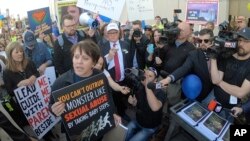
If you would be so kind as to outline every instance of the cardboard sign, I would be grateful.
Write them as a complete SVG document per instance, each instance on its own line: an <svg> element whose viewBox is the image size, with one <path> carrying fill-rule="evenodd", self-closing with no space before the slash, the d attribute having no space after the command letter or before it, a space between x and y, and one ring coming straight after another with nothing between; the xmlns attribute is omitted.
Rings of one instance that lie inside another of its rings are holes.
<svg viewBox="0 0 250 141"><path fill-rule="evenodd" d="M30 11L26 12L28 13L28 19L31 30L34 32L35 36L38 36L40 32L41 33L50 34L52 31L51 25L52 25L50 14L49 7L45 7L47 8L43 8Z"/></svg>
<svg viewBox="0 0 250 141"><path fill-rule="evenodd" d="M94 141L98 139L111 129L115 125L113 117L114 111L114 106L111 93L109 93L108 89L105 75L102 73L92 77L56 91L52 92L53 98L54 96L55 101L60 101L65 102L65 107L66 111L61 115L64 125L69 136L71 140L79 140Z"/></svg>
<svg viewBox="0 0 250 141"><path fill-rule="evenodd" d="M186 18L186 22L196 24L204 24L209 21L215 23L216 26L218 22L218 18L219 6L218 0L205 0L207 1L201 0L189 0L187 3Z"/></svg>
<svg viewBox="0 0 250 141"><path fill-rule="evenodd" d="M127 0L126 3L127 7L128 17L129 21L140 20L153 20L154 18L154 13L153 0Z"/></svg>
<svg viewBox="0 0 250 141"><path fill-rule="evenodd" d="M14 92L20 106L30 125L39 139L40 139L56 124L59 120L59 118L57 118L49 111L49 107L48 106L51 92L51 88L49 84L49 82L46 76L45 75L38 77L34 85L30 86L25 86L15 89Z"/></svg>
<svg viewBox="0 0 250 141"><path fill-rule="evenodd" d="M125 0L78 0L77 5L77 6L90 11L96 13L98 12L100 14L114 20L119 21L123 8L125 4Z"/></svg>
<svg viewBox="0 0 250 141"><path fill-rule="evenodd" d="M81 26L79 23L79 18L82 12L83 13L87 11L83 9L76 6L77 1L75 0L69 0L67 1L57 1L56 7L58 19L59 23L58 21L58 26L60 30L60 32L63 32L63 30L61 26L63 21L62 22L63 16L64 16L68 14L72 15L75 21L76 21L77 29L83 28L85 26Z"/></svg>
<svg viewBox="0 0 250 141"><path fill-rule="evenodd" d="M47 67L45 70L44 75L48 78L50 86L52 86L56 79L55 67L53 66L49 66L51 67Z"/></svg>

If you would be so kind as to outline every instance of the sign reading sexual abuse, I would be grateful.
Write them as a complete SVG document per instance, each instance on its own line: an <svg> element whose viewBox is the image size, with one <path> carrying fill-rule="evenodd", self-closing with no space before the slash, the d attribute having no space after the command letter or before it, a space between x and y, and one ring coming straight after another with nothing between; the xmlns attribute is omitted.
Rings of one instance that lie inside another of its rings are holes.
<svg viewBox="0 0 250 141"><path fill-rule="evenodd" d="M53 98L54 96L55 101L61 101L65 103L65 107L66 111L61 116L67 132L71 139L72 140L78 139L89 141L94 141L98 139L111 129L115 125L113 117L114 111L114 105L112 97L108 90L107 83L105 75L102 73L92 77L56 91L52 92Z"/></svg>
<svg viewBox="0 0 250 141"><path fill-rule="evenodd" d="M38 139L41 139L59 120L59 118L56 118L49 110L49 106L48 108L51 92L51 88L49 84L48 78L44 75L43 75L38 78L34 84L35 85L21 87L14 90L15 95L23 112L27 119L35 134L37 135Z"/></svg>

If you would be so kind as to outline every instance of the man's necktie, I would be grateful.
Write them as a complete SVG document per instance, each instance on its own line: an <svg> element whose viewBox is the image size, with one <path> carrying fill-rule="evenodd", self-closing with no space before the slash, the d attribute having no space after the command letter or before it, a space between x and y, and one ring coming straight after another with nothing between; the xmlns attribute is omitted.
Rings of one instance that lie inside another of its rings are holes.
<svg viewBox="0 0 250 141"><path fill-rule="evenodd" d="M115 69L115 80L118 82L120 80L121 76L120 65L119 61L118 52L116 52L114 57ZM116 44L113 44L113 48L117 47L116 46Z"/></svg>

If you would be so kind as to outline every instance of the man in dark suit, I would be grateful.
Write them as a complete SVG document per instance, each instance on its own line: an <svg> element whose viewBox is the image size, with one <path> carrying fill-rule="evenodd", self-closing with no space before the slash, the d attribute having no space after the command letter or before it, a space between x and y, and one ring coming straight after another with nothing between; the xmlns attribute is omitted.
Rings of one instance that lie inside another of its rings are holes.
<svg viewBox="0 0 250 141"><path fill-rule="evenodd" d="M105 43L103 47L101 47L102 54L103 54L106 66L105 66L107 71L109 72L111 76L118 84L123 85L124 83L125 73L125 69L131 67L131 63L128 61L129 57L129 46L126 42L119 40L119 29L117 24L115 23L111 23L107 25L108 42ZM119 92L117 92L113 91L113 96L115 105L117 106L117 110L119 115L124 116L126 108L127 96L125 96Z"/></svg>
<svg viewBox="0 0 250 141"><path fill-rule="evenodd" d="M178 68L174 71L166 78L160 81L163 85L166 85L172 82L174 82L178 80L186 75L190 73L194 73L195 74L201 79L202 83L202 90L200 94L196 99L196 100L200 101L204 100L209 93L210 93L213 88L213 85L210 76L210 60L208 57L206 52L207 48L211 47L212 44L213 34L212 30L208 29L202 29L199 34L199 39L197 40L199 44L199 48L190 52L189 52L188 56L186 60L182 66Z"/></svg>

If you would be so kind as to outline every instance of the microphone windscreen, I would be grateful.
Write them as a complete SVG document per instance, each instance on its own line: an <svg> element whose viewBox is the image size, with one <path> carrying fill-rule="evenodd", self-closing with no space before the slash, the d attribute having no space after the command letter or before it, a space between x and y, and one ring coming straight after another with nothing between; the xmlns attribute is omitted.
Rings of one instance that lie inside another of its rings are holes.
<svg viewBox="0 0 250 141"><path fill-rule="evenodd" d="M147 88L153 90L155 89L155 83L154 82L150 82L147 84Z"/></svg>
<svg viewBox="0 0 250 141"><path fill-rule="evenodd" d="M166 78L169 74L169 73L163 70L162 71L161 69L160 74L163 78Z"/></svg>

